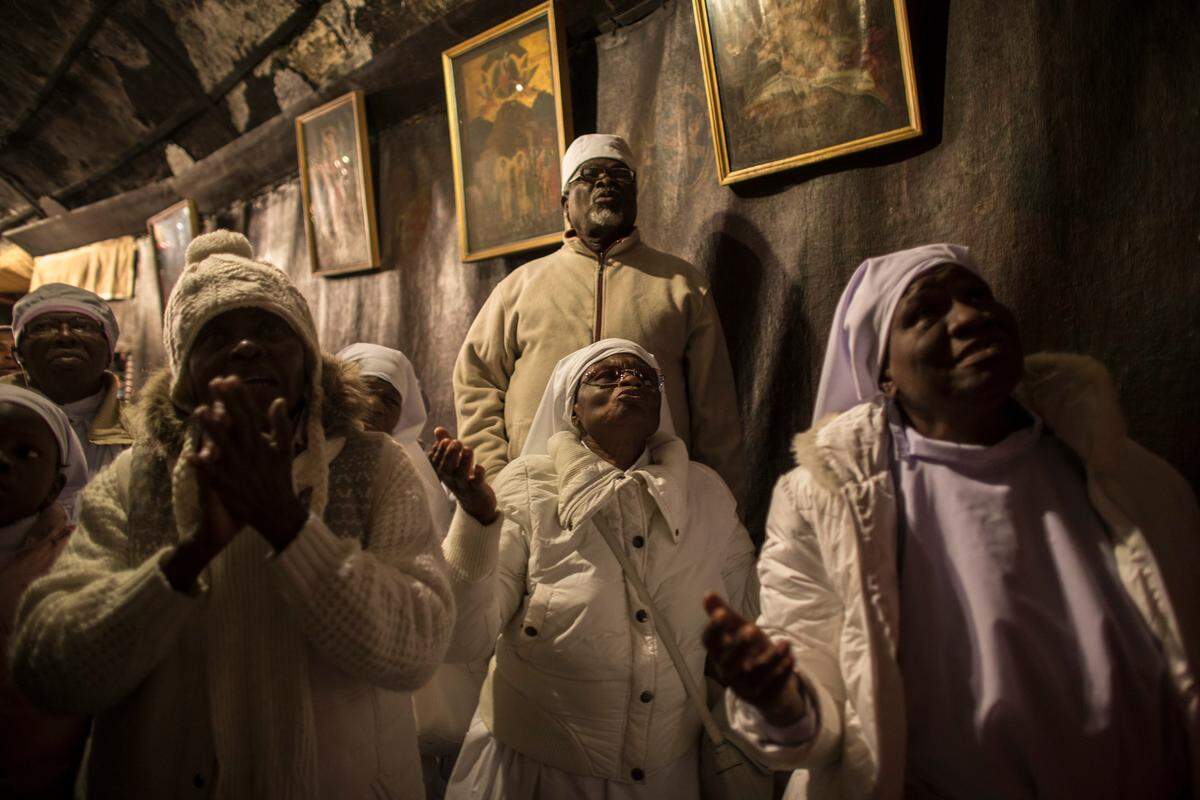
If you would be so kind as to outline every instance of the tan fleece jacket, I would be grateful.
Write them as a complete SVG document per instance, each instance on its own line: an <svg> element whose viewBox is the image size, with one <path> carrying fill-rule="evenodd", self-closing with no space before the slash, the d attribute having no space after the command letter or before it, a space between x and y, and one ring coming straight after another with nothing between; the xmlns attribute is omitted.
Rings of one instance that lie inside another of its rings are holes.
<svg viewBox="0 0 1200 800"><path fill-rule="evenodd" d="M598 339L618 337L635 341L655 355L665 374L667 397L678 435L687 445L691 458L714 468L740 499L743 473L740 422L730 360L708 282L692 264L643 244L637 230L611 247L601 259L569 231L560 250L519 267L495 288L470 328L456 363L453 378L459 437L473 449L491 477L519 454L556 361Z"/></svg>

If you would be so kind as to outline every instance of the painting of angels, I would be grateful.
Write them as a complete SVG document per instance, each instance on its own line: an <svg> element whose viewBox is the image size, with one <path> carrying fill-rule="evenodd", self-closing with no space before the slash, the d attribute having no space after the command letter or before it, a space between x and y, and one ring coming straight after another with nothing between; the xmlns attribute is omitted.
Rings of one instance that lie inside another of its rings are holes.
<svg viewBox="0 0 1200 800"><path fill-rule="evenodd" d="M563 227L560 200L559 164L569 133L569 110L563 93L566 80L559 56L560 34L555 24L553 3L545 3L443 53L451 133L462 260L479 260L551 243L561 235Z"/></svg>

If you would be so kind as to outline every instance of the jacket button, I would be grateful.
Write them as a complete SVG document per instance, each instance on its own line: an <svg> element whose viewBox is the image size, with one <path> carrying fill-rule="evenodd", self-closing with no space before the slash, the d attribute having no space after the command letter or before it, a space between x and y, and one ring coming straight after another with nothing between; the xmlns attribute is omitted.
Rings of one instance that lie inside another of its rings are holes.
<svg viewBox="0 0 1200 800"><path fill-rule="evenodd" d="M524 627L524 632L527 636L534 637L538 635L538 631L535 627L531 626Z"/></svg>
<svg viewBox="0 0 1200 800"><path fill-rule="evenodd" d="M649 618L647 613L644 609L640 609L636 611L635 617L638 622L645 622Z"/></svg>
<svg viewBox="0 0 1200 800"><path fill-rule="evenodd" d="M631 769L631 778L636 781L640 781L644 779L645 775L642 769L638 768Z"/></svg>
<svg viewBox="0 0 1200 800"><path fill-rule="evenodd" d="M649 703L653 698L653 693L649 691L643 691L640 696L641 702L645 703Z"/></svg>
<svg viewBox="0 0 1200 800"><path fill-rule="evenodd" d="M642 548L645 543L644 537L640 535L637 535L632 538L632 543L635 548Z"/></svg>

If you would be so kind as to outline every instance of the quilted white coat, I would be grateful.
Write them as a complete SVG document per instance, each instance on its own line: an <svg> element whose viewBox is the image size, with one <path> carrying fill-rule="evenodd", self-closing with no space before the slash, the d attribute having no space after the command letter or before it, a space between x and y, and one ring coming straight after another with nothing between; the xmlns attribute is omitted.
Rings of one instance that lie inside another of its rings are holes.
<svg viewBox="0 0 1200 800"><path fill-rule="evenodd" d="M459 510L444 546L461 611L449 658L464 661L496 653L480 698L479 714L498 741L534 760L576 774L630 783L636 770L648 775L675 762L697 744L701 726L648 613L637 598L601 531L608 532L625 549L661 613L667 617L695 679L702 684L705 654L700 638L707 619L701 601L706 591L718 591L736 608L757 613L753 544L737 517L734 497L714 470L690 460L681 440L658 434L649 442L650 464L624 472L604 462L580 443L578 435L567 431L550 438L550 456L523 456L507 465L494 484L503 518L485 530Z"/></svg>
<svg viewBox="0 0 1200 800"><path fill-rule="evenodd" d="M759 564L762 612L758 623L773 637L790 640L800 672L817 696L820 724L816 736L801 748L757 748L774 769L796 771L785 798L901 798L904 783L906 709L896 650L902 633L897 568L897 506L890 466L890 439L882 403L866 403L823 421L794 441L797 466L777 482ZM1086 470L1088 495L1108 530L1122 583L1164 650L1175 689L1182 701L1191 747L1194 786L1200 786L1200 697L1196 675L1200 645L1200 595L1195 578L1200 568L1200 511L1190 487L1175 470L1128 438L1113 387L1104 367L1088 357L1042 353L1027 359L1025 379L1017 394L1080 459ZM753 747L760 739L747 729L746 738Z"/></svg>

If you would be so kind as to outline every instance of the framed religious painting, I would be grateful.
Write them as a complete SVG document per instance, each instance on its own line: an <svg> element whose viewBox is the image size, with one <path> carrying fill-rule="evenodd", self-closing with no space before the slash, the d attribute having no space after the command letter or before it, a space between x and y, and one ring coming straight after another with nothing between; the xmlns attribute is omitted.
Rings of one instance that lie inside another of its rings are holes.
<svg viewBox="0 0 1200 800"><path fill-rule="evenodd" d="M361 92L353 91L296 118L296 130L303 215L312 273L325 276L376 269L380 262L373 184L364 100Z"/></svg>
<svg viewBox="0 0 1200 800"><path fill-rule="evenodd" d="M728 184L921 135L921 125L905 0L693 0L719 181Z"/></svg>
<svg viewBox="0 0 1200 800"><path fill-rule="evenodd" d="M554 243L562 236L560 162L572 132L564 42L557 24L553 2L546 2L443 53L461 258L465 261L481 260Z"/></svg>
<svg viewBox="0 0 1200 800"><path fill-rule="evenodd" d="M190 242L199 232L199 219L194 202L189 198L171 206L147 220L147 229L153 243L158 273L161 307L164 311L172 289L181 275L185 265L186 250Z"/></svg>

